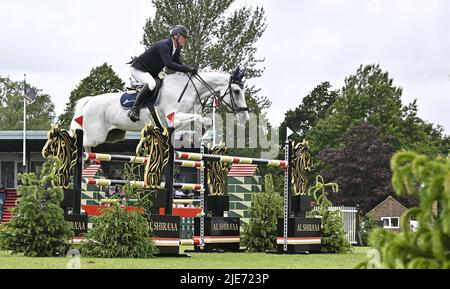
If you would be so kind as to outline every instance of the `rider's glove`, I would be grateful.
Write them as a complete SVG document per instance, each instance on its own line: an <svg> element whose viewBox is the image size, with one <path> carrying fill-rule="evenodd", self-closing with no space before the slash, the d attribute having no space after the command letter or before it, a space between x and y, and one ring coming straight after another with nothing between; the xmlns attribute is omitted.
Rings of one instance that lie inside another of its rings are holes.
<svg viewBox="0 0 450 289"><path fill-rule="evenodd" d="M198 74L198 68L194 67L191 67L189 68L191 73L193 74L191 75L195 75Z"/></svg>

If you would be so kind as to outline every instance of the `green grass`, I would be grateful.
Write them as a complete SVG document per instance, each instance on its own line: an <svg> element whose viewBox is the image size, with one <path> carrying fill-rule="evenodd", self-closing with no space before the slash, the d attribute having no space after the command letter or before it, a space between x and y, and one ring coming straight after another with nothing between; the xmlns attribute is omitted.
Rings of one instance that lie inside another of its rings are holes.
<svg viewBox="0 0 450 289"><path fill-rule="evenodd" d="M190 254L192 258L165 258L143 259L115 259L81 258L81 268L84 269L349 269L353 268L361 262L365 260L367 252L370 248L362 247L355 247L354 253L341 255L325 254L297 255L278 255L259 253L232 253L200 254L194 253ZM0 251L0 269L65 269L69 258L31 258L18 255L13 256L8 252L4 251Z"/></svg>

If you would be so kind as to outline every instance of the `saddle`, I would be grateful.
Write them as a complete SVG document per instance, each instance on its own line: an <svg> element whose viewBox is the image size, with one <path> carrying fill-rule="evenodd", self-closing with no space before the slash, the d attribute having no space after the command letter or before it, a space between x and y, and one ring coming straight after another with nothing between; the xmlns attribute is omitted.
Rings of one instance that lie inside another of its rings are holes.
<svg viewBox="0 0 450 289"><path fill-rule="evenodd" d="M143 87L143 84L136 82L131 81L130 86L126 88L126 92L122 95L120 99L120 103L123 108L127 110L130 110L133 106L136 100L138 94ZM156 86L153 92L153 96L149 98L145 104L143 105L150 108L154 106L158 99L160 90L162 86L163 80L159 78L155 78L156 84Z"/></svg>

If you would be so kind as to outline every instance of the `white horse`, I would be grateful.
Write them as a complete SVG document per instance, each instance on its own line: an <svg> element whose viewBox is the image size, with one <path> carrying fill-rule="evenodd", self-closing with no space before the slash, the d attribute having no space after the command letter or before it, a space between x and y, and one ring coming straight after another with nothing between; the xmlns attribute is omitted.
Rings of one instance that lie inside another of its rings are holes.
<svg viewBox="0 0 450 289"><path fill-rule="evenodd" d="M213 92L220 93L220 102L225 105L234 113L238 122L244 122L249 120L249 114L245 99L243 80L245 73L238 68L232 75L224 72L210 71L200 72L197 77L191 77L194 84L190 83L182 99L178 102L189 78L186 74L173 74L165 77L156 102L155 108L159 115L159 121L165 127L172 126L177 131L195 122L205 123L212 121L201 115L203 103L211 97ZM84 140L83 145L86 152L91 152L91 147L96 147L104 143L114 143L125 140L127 131L139 132L150 123L155 123L147 106L142 108L139 122L133 123L128 116L128 111L121 106L120 99L123 93L111 93L92 97L86 97L79 100L76 105L74 116L71 125L71 130L80 129L80 124L75 120L83 116L83 122ZM166 117L174 112L175 118L173 125L168 122Z"/></svg>

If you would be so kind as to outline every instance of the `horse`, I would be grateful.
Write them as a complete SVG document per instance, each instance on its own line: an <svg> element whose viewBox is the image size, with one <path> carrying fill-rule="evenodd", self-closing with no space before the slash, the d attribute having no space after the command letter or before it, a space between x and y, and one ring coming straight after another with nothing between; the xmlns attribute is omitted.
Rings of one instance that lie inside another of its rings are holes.
<svg viewBox="0 0 450 289"><path fill-rule="evenodd" d="M244 84L245 70L238 68L231 74L220 71L201 71L195 76L179 73L172 74L165 77L154 106L159 120L163 127L173 127L175 131L179 131L195 122L211 126L211 120L201 115L205 105L211 98L213 93L218 96L219 102L227 107L229 111L235 114L236 121L243 123L250 119L245 97ZM115 143L126 140L126 131L139 132L149 124L156 124L149 109L144 107L141 111L140 121L133 123L128 116L128 110L122 107L120 100L124 93L109 93L97 96L81 98L76 104L74 115L70 127L72 132L80 128L79 117L83 118L82 127L84 134L83 145L85 152L91 152L91 147L96 147L104 143ZM175 115L172 125L168 120L168 115Z"/></svg>

